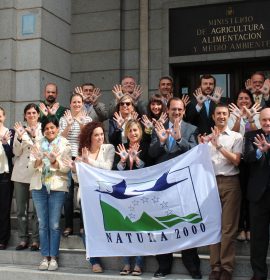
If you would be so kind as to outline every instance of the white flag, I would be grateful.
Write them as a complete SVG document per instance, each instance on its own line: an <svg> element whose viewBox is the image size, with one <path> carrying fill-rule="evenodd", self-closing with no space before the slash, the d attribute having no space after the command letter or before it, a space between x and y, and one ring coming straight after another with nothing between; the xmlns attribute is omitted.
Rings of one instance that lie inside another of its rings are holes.
<svg viewBox="0 0 270 280"><path fill-rule="evenodd" d="M184 154L160 164L141 169L129 171L111 171L95 168L83 163L77 163L77 169L80 189L86 239L86 247L87 257L153 255L179 251L185 249L203 246L220 242L221 230L221 206L214 173L210 157L208 145L199 145Z"/></svg>

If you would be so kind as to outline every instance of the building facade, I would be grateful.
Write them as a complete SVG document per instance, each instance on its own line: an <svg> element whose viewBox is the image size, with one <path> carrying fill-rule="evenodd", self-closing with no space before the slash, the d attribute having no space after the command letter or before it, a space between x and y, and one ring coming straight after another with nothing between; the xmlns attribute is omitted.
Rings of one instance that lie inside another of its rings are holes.
<svg viewBox="0 0 270 280"><path fill-rule="evenodd" d="M270 23L267 19L267 12L270 8L269 0L250 1L236 0L232 1L220 0L2 0L0 4L0 20L2 28L0 32L0 104L8 111L8 125L13 125L15 120L22 120L23 107L30 102L38 102L43 99L43 90L46 83L55 82L59 87L59 101L64 105L68 106L69 97L74 87L86 82L91 82L101 89L103 102L109 103L112 97L111 89L125 75L133 75L143 87L145 98L157 90L159 76L170 74L175 80L175 94L191 94L198 85L200 76L204 73L210 73L216 76L218 85L224 88L224 98L232 99L237 91L244 86L244 82L253 71L262 70L269 78L270 70Z"/></svg>

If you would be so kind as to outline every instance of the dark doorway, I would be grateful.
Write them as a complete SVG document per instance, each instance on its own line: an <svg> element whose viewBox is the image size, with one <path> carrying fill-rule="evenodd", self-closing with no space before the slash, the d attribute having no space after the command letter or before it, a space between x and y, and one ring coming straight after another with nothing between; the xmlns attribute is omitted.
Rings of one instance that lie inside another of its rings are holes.
<svg viewBox="0 0 270 280"><path fill-rule="evenodd" d="M257 60L255 61L251 59L247 60L235 61L223 61L203 63L189 64L179 64L171 65L171 74L175 80L175 94L180 96L183 94L188 94L192 97L194 90L199 86L200 80L200 76L203 74L212 74L216 78L218 86L224 89L223 100L225 102L229 102L233 101L237 93L240 89L245 87L245 81L250 78L251 74L257 71L263 71L268 79L270 76L270 59L266 58L265 60Z"/></svg>

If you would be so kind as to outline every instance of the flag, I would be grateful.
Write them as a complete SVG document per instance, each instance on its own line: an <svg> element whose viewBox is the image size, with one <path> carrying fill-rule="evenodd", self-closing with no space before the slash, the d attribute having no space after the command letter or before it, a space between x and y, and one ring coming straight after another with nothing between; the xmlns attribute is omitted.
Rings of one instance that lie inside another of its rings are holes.
<svg viewBox="0 0 270 280"><path fill-rule="evenodd" d="M210 157L209 148L207 144L201 144L186 153L165 162L146 168L128 171L114 171L94 168L84 163L76 163L81 195L81 199L86 239L86 257L153 255L179 251L185 249L203 246L220 242L221 232L221 206L213 168Z"/></svg>

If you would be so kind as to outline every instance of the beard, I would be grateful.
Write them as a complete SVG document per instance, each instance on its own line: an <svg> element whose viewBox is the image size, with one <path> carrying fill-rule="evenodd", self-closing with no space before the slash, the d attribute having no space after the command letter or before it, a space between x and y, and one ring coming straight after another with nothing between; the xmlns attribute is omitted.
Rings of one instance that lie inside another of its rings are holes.
<svg viewBox="0 0 270 280"><path fill-rule="evenodd" d="M47 102L50 103L54 103L56 100L57 99L53 96L48 96L46 99Z"/></svg>

